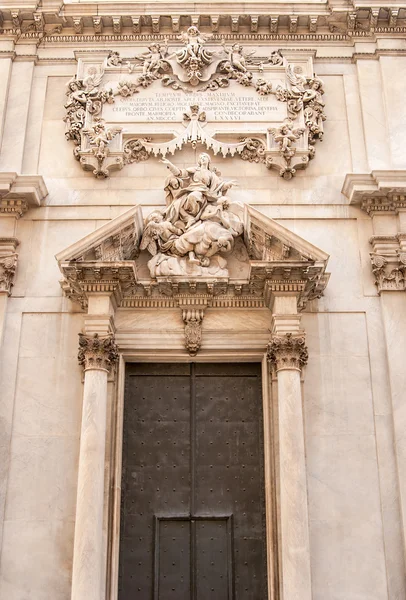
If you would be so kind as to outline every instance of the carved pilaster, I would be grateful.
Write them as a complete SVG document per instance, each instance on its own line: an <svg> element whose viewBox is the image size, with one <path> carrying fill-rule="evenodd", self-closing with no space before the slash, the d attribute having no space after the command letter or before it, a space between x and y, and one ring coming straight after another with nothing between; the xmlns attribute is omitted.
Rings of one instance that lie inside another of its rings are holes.
<svg viewBox="0 0 406 600"><path fill-rule="evenodd" d="M6 293L10 296L13 283L13 281L17 265L18 254L15 251L19 241L15 238L0 238L0 292Z"/></svg>
<svg viewBox="0 0 406 600"><path fill-rule="evenodd" d="M200 348L202 340L202 323L204 316L204 309L200 308L186 308L182 310L182 317L185 324L184 332L185 336L185 346L191 356L195 356Z"/></svg>
<svg viewBox="0 0 406 600"><path fill-rule="evenodd" d="M297 335L293 335L290 333L283 335L274 335L268 345L267 352L268 362L275 367L276 371L290 369L300 370L307 364L308 358L308 351L305 342L305 337L303 334Z"/></svg>
<svg viewBox="0 0 406 600"><path fill-rule="evenodd" d="M118 349L113 336L100 337L97 333L92 336L87 336L81 333L79 335L79 344L78 361L81 366L83 366L85 371L92 369L110 371L114 366L118 359Z"/></svg>

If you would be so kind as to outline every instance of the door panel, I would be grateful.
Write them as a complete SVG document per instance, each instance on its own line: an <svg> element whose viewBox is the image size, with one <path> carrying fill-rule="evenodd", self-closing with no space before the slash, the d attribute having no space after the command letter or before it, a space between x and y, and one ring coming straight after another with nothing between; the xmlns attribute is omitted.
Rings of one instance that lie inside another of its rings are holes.
<svg viewBox="0 0 406 600"><path fill-rule="evenodd" d="M266 553L261 382L260 365L246 363L242 364L186 364L128 365L126 378L124 421L119 600L184 600L263 600L266 596Z"/></svg>

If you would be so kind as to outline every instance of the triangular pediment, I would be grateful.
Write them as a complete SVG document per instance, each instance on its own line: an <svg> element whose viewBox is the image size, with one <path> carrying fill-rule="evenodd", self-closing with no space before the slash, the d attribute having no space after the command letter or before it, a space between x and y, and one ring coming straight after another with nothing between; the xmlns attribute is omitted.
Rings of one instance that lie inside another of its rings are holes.
<svg viewBox="0 0 406 600"><path fill-rule="evenodd" d="M146 266L150 256L146 250L140 253L140 244L144 227L141 207L135 206L61 252L56 257L64 277L62 286L68 297L86 307L88 294L93 291L114 290L118 304L122 306L176 306L189 295L206 305L217 305L219 301L209 300L220 297L223 306L268 306L271 292L289 289L298 293L298 303L301 308L310 300L321 295L328 281L328 275L325 271L329 255L252 207L246 205L240 209L244 227L244 234L237 239L234 249L229 256L230 270L228 277L151 277Z"/></svg>
<svg viewBox="0 0 406 600"><path fill-rule="evenodd" d="M247 205L245 212L244 235L244 240L249 252L250 259L256 261L293 263L294 262L326 262L330 256L299 236L281 225L271 218L267 217L257 210Z"/></svg>
<svg viewBox="0 0 406 600"><path fill-rule="evenodd" d="M72 261L79 262L96 261L109 262L130 260L134 260L138 254L139 245L142 234L143 226L142 212L141 207L137 205L86 236L63 251L57 254L56 258L59 264Z"/></svg>

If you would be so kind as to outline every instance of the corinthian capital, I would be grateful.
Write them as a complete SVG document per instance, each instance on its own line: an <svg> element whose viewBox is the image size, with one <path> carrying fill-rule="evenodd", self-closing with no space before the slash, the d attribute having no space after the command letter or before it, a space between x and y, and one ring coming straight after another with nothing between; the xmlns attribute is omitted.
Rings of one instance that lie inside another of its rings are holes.
<svg viewBox="0 0 406 600"><path fill-rule="evenodd" d="M104 337L100 337L97 333L92 336L87 336L80 333L79 336L79 345L78 360L80 365L84 367L85 370L93 369L110 371L118 359L118 350L112 335Z"/></svg>
<svg viewBox="0 0 406 600"><path fill-rule="evenodd" d="M283 335L274 335L268 345L267 352L268 361L275 366L276 370L291 369L301 370L307 363L308 359L308 352L305 343L305 339L304 335L293 335L290 333Z"/></svg>

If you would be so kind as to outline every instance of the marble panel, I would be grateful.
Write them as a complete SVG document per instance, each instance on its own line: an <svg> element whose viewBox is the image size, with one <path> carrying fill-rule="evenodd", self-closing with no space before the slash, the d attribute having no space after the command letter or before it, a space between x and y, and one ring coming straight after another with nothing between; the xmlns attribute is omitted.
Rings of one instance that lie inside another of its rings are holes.
<svg viewBox="0 0 406 600"><path fill-rule="evenodd" d="M5 111L9 89L10 78L12 62L11 58L2 58L0 61L0 81L2 81L2 87L0 93L0 148L3 135L5 120L6 111Z"/></svg>
<svg viewBox="0 0 406 600"><path fill-rule="evenodd" d="M79 435L75 436L58 435L50 436L27 435L23 436L13 434L11 451L5 514L5 521L32 521L73 520L75 513L77 476L79 449ZM28 493L21 493L24 489Z"/></svg>
<svg viewBox="0 0 406 600"><path fill-rule="evenodd" d="M312 572L313 600L384 600L388 598L379 490L378 473L374 435L335 435L307 436L307 457L311 554Z"/></svg>
<svg viewBox="0 0 406 600"><path fill-rule="evenodd" d="M42 357L20 358L18 371L13 422L13 435L25 435L29 436L38 435L78 435L80 430L82 407L82 394L81 371L76 358L68 358L62 354L46 358ZM40 372L46 373L46 377L37 377ZM63 342L60 348L64 349Z"/></svg>
<svg viewBox="0 0 406 600"><path fill-rule="evenodd" d="M32 61L22 62L14 62L12 68L9 92L7 104L3 138L0 157L0 171L21 173L29 106L34 66Z"/></svg>
<svg viewBox="0 0 406 600"><path fill-rule="evenodd" d="M363 123L367 150L369 170L378 169L386 169L391 167L391 161L389 145L389 134L383 96L380 66L377 60L361 60L357 62L358 77L361 100Z"/></svg>
<svg viewBox="0 0 406 600"><path fill-rule="evenodd" d="M57 120L48 120L43 122L41 137L40 151L38 167L38 171L44 178L49 177L82 177L86 176L78 161L73 157L73 143L68 143L65 138L65 123L59 119ZM89 172L87 175L94 178Z"/></svg>
<svg viewBox="0 0 406 600"><path fill-rule="evenodd" d="M331 275L328 285L324 293L324 305L335 311L334 304L339 298L344 298L348 301L347 310L352 310L352 299L361 297L363 293L362 286L362 275L357 232L357 225L355 219L339 220L321 219L315 220L295 219L293 220L280 220L279 222L330 255L327 270Z"/></svg>
<svg viewBox="0 0 406 600"><path fill-rule="evenodd" d="M9 600L50 600L68 600L70 596L71 571L73 548L74 523L70 521L52 521L49 517L40 522L20 521L9 521L5 523L4 551L0 571L0 597Z"/></svg>
<svg viewBox="0 0 406 600"><path fill-rule="evenodd" d="M62 294L59 282L61 275L55 257L57 253L94 230L95 226L95 221L70 221L68 226L65 221L49 221L45 220L36 222L21 221L18 226L17 236L25 241L20 246L20 262L15 281L14 294L18 295L47 296L58 296ZM20 235L20 226L23 233L23 239Z"/></svg>
<svg viewBox="0 0 406 600"><path fill-rule="evenodd" d="M393 167L399 169L404 169L406 165L405 139L406 137L406 108L405 104L406 86L405 78L401 75L406 71L406 58L403 56L381 56L380 63L382 72L383 88L389 132L389 140Z"/></svg>
<svg viewBox="0 0 406 600"><path fill-rule="evenodd" d="M42 77L46 82L46 94L44 102L44 110L43 117L44 121L55 121L57 120L62 121L65 116L66 112L64 105L67 101L66 93L68 80L66 76L61 77L53 76L45 77L42 73Z"/></svg>
<svg viewBox="0 0 406 600"><path fill-rule="evenodd" d="M28 115L26 139L25 141L22 168L22 172L28 174L38 173L38 161L40 148L42 124L47 81L45 77L36 77L34 75Z"/></svg>
<svg viewBox="0 0 406 600"><path fill-rule="evenodd" d="M81 330L82 322L82 316L79 314L53 314L42 312L38 314L32 313L25 313L23 316L23 322L20 346L19 351L19 356L23 358L52 358L57 359L62 358L76 358L78 349L78 334Z"/></svg>

